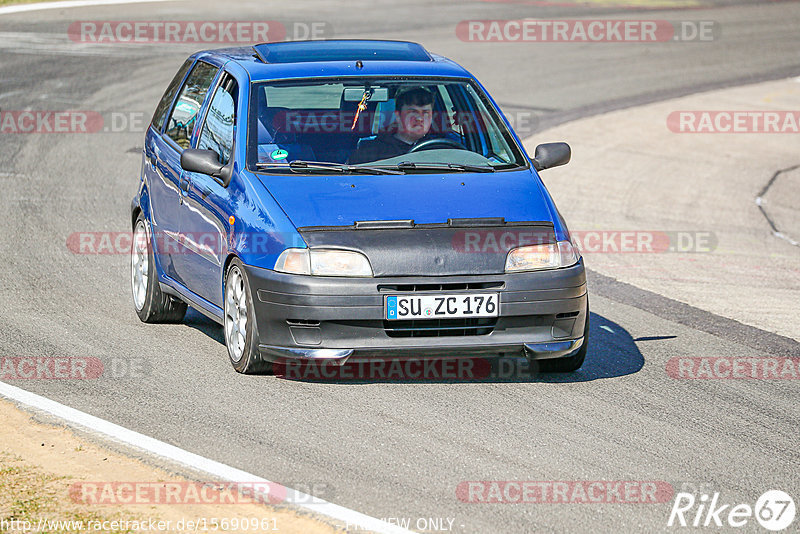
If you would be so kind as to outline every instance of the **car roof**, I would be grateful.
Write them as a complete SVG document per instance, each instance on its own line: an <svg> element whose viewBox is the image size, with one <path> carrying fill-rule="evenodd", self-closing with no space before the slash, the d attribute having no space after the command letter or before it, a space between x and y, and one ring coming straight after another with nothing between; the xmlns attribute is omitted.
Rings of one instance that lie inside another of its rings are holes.
<svg viewBox="0 0 800 534"><path fill-rule="evenodd" d="M224 62L233 60L248 72L252 82L296 78L357 76L424 76L473 78L468 71L450 59L429 52L419 44L406 41L368 40L337 40L292 41L260 44L253 46L207 50L194 55L199 58L216 57Z"/></svg>

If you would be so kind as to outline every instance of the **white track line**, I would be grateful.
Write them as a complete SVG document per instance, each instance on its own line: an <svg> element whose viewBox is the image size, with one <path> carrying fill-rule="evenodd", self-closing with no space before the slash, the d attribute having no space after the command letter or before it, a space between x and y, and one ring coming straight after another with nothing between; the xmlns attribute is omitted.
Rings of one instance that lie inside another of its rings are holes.
<svg viewBox="0 0 800 534"><path fill-rule="evenodd" d="M173 0L68 0L66 1L59 1L14 5L0 8L0 15L7 14L54 9L62 9L78 7L87 7L111 5L134 3L152 2L175 1Z"/></svg>
<svg viewBox="0 0 800 534"><path fill-rule="evenodd" d="M187 451L72 408L6 383L0 382L0 395L28 407L47 413L71 424L112 439L139 450L173 461L197 471L202 471L222 481L270 484L274 483L246 472ZM298 507L336 520L354 528L389 534L407 534L411 531L375 518L286 487L286 501Z"/></svg>

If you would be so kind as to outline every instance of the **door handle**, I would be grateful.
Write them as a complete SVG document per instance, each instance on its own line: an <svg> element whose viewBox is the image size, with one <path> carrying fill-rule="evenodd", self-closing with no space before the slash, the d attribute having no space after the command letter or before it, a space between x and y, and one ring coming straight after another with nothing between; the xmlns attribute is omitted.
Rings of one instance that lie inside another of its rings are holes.
<svg viewBox="0 0 800 534"><path fill-rule="evenodd" d="M182 174L179 178L179 205L182 205L184 203L184 199L187 195L190 188L190 180L186 176Z"/></svg>
<svg viewBox="0 0 800 534"><path fill-rule="evenodd" d="M153 143L148 145L146 151L146 156L150 163L153 168L156 168L159 159L160 153L157 145Z"/></svg>

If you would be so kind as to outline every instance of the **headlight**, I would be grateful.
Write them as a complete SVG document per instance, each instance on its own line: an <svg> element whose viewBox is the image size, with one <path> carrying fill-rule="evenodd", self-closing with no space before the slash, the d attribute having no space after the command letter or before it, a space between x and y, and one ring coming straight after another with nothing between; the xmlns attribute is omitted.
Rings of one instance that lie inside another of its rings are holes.
<svg viewBox="0 0 800 534"><path fill-rule="evenodd" d="M505 268L506 272L539 270L559 268L572 266L578 262L580 256L576 248L568 241L560 241L556 243L526 246L513 249L508 253Z"/></svg>
<svg viewBox="0 0 800 534"><path fill-rule="evenodd" d="M363 254L351 251L333 250L318 250L312 249L310 252L311 274L322 276L336 276L369 277L374 276L368 260Z"/></svg>
<svg viewBox="0 0 800 534"><path fill-rule="evenodd" d="M275 265L275 271L294 274L303 274L307 275L311 274L310 267L310 263L308 249L290 248L283 251L278 258Z"/></svg>
<svg viewBox="0 0 800 534"><path fill-rule="evenodd" d="M284 273L324 276L371 277L373 273L368 260L363 254L352 251L325 249L305 249L291 248L283 251L276 262L275 270Z"/></svg>

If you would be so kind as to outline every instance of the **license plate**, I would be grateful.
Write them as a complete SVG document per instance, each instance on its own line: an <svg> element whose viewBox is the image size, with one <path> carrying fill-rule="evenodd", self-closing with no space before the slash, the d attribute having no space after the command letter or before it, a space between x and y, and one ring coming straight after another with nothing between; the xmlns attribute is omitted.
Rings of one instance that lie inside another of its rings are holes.
<svg viewBox="0 0 800 534"><path fill-rule="evenodd" d="M426 319L449 318L482 317L495 317L499 315L499 293L488 293L487 294L431 295L387 296L385 300L385 319L392 320Z"/></svg>

